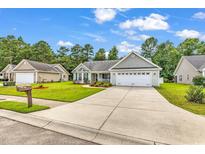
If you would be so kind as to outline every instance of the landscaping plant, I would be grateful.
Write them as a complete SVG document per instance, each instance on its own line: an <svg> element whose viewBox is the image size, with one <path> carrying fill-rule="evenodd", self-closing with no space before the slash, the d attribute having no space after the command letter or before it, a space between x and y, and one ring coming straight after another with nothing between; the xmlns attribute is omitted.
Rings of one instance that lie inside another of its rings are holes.
<svg viewBox="0 0 205 154"><path fill-rule="evenodd" d="M204 77L200 75L199 76L195 76L192 81L194 85L199 85L204 86L205 81L205 77Z"/></svg>
<svg viewBox="0 0 205 154"><path fill-rule="evenodd" d="M199 103L203 103L203 99L205 96L205 95L203 91L203 87L201 86L193 86L193 85L188 88L190 89L188 89L186 94L185 97L187 100L187 101L192 102Z"/></svg>

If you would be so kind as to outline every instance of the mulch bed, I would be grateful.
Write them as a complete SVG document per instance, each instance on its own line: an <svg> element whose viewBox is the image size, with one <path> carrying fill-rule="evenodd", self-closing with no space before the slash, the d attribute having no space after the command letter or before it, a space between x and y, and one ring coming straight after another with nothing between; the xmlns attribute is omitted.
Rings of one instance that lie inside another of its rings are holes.
<svg viewBox="0 0 205 154"><path fill-rule="evenodd" d="M31 88L34 89L47 89L49 87L33 87L35 88Z"/></svg>

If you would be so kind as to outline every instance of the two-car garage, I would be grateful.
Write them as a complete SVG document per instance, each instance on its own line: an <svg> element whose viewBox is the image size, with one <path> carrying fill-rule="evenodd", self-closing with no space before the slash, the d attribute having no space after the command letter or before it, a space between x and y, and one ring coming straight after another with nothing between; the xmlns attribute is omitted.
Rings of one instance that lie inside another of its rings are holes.
<svg viewBox="0 0 205 154"><path fill-rule="evenodd" d="M151 73L149 72L125 72L121 73L116 73L116 85L119 86L152 86L152 80Z"/></svg>

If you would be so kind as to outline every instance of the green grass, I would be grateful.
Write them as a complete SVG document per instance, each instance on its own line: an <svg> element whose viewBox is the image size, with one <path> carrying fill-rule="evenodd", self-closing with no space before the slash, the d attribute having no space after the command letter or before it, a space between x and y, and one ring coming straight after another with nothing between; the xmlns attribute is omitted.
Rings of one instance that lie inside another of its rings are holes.
<svg viewBox="0 0 205 154"><path fill-rule="evenodd" d="M45 89L34 89L32 90L32 94L34 98L38 98L45 99L62 101L67 102L73 102L79 100L103 90L103 88L86 88L81 86L83 85L74 84L71 82L60 82L58 83L48 83L42 84L44 86L49 88ZM16 91L16 87L0 87L0 94L5 95L24 96L26 96L27 95L23 92L18 92ZM36 87L37 86L41 84L34 84L33 84L32 86Z"/></svg>
<svg viewBox="0 0 205 154"><path fill-rule="evenodd" d="M157 91L160 93L171 103L186 110L197 114L204 115L205 115L205 104L200 104L189 102L185 99L186 91L188 90L189 86L189 85L182 84L170 83L164 83L163 85L162 83L160 87L156 87Z"/></svg>
<svg viewBox="0 0 205 154"><path fill-rule="evenodd" d="M17 102L11 101L3 101L1 102L0 103L0 109L10 110L13 111L23 113L27 113L43 110L48 109L50 108L46 106L34 105L32 107L28 108L26 103Z"/></svg>

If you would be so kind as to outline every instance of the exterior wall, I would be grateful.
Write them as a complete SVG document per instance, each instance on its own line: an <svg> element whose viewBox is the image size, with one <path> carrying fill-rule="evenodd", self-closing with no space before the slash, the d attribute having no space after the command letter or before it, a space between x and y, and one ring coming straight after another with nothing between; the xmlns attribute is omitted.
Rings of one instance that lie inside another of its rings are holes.
<svg viewBox="0 0 205 154"><path fill-rule="evenodd" d="M130 57L128 57L123 61L120 63L115 67L113 68L131 68L146 67L152 67L154 66L144 60L133 53L128 56Z"/></svg>
<svg viewBox="0 0 205 154"><path fill-rule="evenodd" d="M68 81L69 79L69 77L67 73L62 73L61 76L61 81Z"/></svg>
<svg viewBox="0 0 205 154"><path fill-rule="evenodd" d="M61 75L60 74L52 73L46 73L38 72L37 75L37 82L53 82L51 81L57 82L55 81L60 81L61 77Z"/></svg>
<svg viewBox="0 0 205 154"><path fill-rule="evenodd" d="M160 82L159 84L160 75L160 71L151 71L152 79L152 85L155 86L159 86Z"/></svg>
<svg viewBox="0 0 205 154"><path fill-rule="evenodd" d="M201 73L200 73L194 69L194 68L186 59L182 59L181 63L177 71L176 72L176 79L177 83L190 84L192 84L192 81L193 77L198 76L196 75L201 75ZM180 74L182 77L182 81L180 81Z"/></svg>
<svg viewBox="0 0 205 154"><path fill-rule="evenodd" d="M15 71L16 69L19 70L34 70L34 69L28 62L24 61L21 65L16 68Z"/></svg>
<svg viewBox="0 0 205 154"><path fill-rule="evenodd" d="M54 67L56 67L62 71L63 73L61 75L61 81L68 81L69 80L69 76L67 72L65 72L63 68L61 66L57 65Z"/></svg>
<svg viewBox="0 0 205 154"><path fill-rule="evenodd" d="M8 79L10 81L14 81L14 73L12 71L13 69L11 65L7 65L2 71L1 76L2 79Z"/></svg>
<svg viewBox="0 0 205 154"><path fill-rule="evenodd" d="M110 80L112 85L116 85L116 72L111 72L110 74L112 75L110 77L112 78Z"/></svg>

